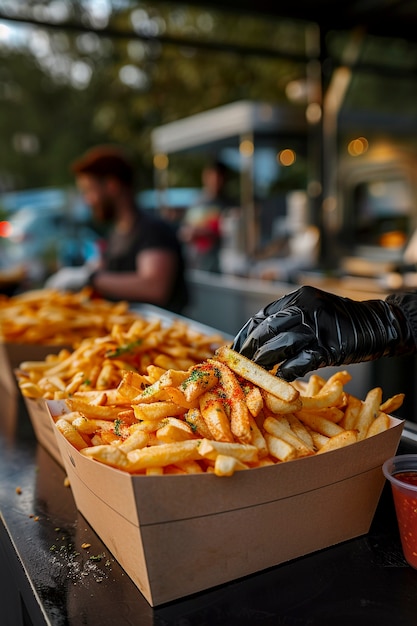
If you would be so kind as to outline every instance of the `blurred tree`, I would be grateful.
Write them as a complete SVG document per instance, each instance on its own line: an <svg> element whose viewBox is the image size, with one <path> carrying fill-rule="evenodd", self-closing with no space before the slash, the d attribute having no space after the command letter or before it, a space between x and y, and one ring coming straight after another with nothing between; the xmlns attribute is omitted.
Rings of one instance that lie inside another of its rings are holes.
<svg viewBox="0 0 417 626"><path fill-rule="evenodd" d="M100 141L108 140L107 134L101 134L91 123L91 117L85 113L94 110L95 99L103 88L100 84L99 77L95 77L89 89L80 91L55 81L37 65L29 55L17 52L0 55L0 188L4 190L10 188L15 189L22 188L66 185L70 180L68 164L83 145L93 144Z"/></svg>
<svg viewBox="0 0 417 626"><path fill-rule="evenodd" d="M128 146L137 158L142 188L152 186L152 166L149 139L151 130L158 125L237 100L250 99L277 102L284 101L287 82L304 77L304 63L280 57L283 53L301 57L304 53L304 29L300 26L230 13L160 3L125 1L111 4L62 0L53 3L36 0L27 0L23 6L6 5L10 15L29 19L33 23L14 27L26 32L17 45L0 45L0 190L72 184L67 164L88 146L101 141L119 142ZM190 178L183 172L181 184L199 184L199 173L190 171ZM253 49L253 54L245 54L245 48ZM178 46L178 40L192 43Z"/></svg>

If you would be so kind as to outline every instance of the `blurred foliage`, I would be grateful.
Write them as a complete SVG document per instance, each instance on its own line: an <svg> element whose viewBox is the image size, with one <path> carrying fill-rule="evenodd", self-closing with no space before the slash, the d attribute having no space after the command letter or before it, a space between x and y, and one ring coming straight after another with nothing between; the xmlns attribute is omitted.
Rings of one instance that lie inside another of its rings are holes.
<svg viewBox="0 0 417 626"><path fill-rule="evenodd" d="M83 147L108 139L107 134L99 131L91 121L91 113L95 110L96 100L105 89L103 78L95 76L89 88L85 90L75 90L67 85L58 83L45 73L29 55L17 52L2 53L0 56L0 87L1 91L0 106L0 135L1 139L0 160L0 182L3 189L18 189L34 187L57 186L68 184L69 180L68 164Z"/></svg>
<svg viewBox="0 0 417 626"><path fill-rule="evenodd" d="M153 183L150 132L158 125L241 99L261 100L276 103L286 101L285 88L288 82L304 77L304 64L297 59L304 55L304 27L284 22L178 5L127 0L114 2L108 15L97 13L97 8L106 4L81 1L57 0L53 3L30 0L16 4L0 0L1 14L32 20L30 24L3 22L7 27L13 26L17 41L3 43L0 36L0 190L73 184L68 164L83 151L95 143L115 142L127 145L138 162L140 188L151 187ZM190 176L184 171L177 180L183 185L199 185L194 168L190 164Z"/></svg>
<svg viewBox="0 0 417 626"><path fill-rule="evenodd" d="M159 125L238 100L255 100L279 104L287 101L286 88L290 82L302 84L306 77L305 55L311 44L312 26L304 23L225 11L152 0L0 0L0 190L73 184L68 164L90 145L101 142L117 142L127 146L137 160L140 188L152 187L153 180L150 132ZM344 108L403 116L407 130L416 126L415 102L417 95L417 43L364 37L359 44L355 71L344 101ZM333 70L344 63L344 53L351 48L352 33L330 32L326 41L328 57L323 65L324 83L331 80ZM191 158L178 160L178 169L170 167L171 185L198 186L201 161ZM375 123L382 127L386 120L375 116Z"/></svg>

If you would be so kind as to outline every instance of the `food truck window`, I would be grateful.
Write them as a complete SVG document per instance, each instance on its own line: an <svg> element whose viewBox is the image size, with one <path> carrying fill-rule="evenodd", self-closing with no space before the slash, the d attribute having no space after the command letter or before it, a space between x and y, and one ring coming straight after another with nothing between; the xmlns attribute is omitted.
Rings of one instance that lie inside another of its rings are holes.
<svg viewBox="0 0 417 626"><path fill-rule="evenodd" d="M353 218L351 226L353 238L358 246L376 246L386 248L402 248L406 242L410 233L411 223L411 213L413 204L412 193L408 181L401 177L395 178L389 178L385 175L358 183L353 190Z"/></svg>

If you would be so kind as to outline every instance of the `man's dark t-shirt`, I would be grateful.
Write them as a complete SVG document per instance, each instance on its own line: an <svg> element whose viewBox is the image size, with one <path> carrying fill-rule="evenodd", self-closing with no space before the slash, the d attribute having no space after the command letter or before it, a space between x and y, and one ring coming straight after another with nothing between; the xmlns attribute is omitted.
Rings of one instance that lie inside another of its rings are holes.
<svg viewBox="0 0 417 626"><path fill-rule="evenodd" d="M176 313L181 313L188 302L188 295L185 277L185 268L181 245L173 228L159 217L138 210L138 215L135 223L129 233L112 232L109 237L104 255L104 268L114 272L135 271L137 254L146 249L164 249L174 251L178 261L177 271L170 296L161 306L166 309Z"/></svg>

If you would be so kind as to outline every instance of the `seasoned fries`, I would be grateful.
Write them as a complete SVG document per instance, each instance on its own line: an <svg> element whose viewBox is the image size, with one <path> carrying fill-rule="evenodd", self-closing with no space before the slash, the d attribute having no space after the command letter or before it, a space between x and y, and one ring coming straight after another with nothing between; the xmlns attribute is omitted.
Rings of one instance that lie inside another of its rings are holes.
<svg viewBox="0 0 417 626"><path fill-rule="evenodd" d="M132 398L140 402L151 402L160 397L176 402L177 398L169 398L162 387L170 387L177 396L183 397L184 391L180 385L188 375L189 368L211 357L224 340L220 335L206 335L195 330L182 320L175 319L165 327L160 319L147 320L136 315L133 321L126 325L114 324L106 334L99 336L89 336L83 340L72 350L64 348L57 354L49 354L44 361L22 362L16 374L21 393L26 397L56 400L72 397L88 397L93 403L94 393L107 393L114 396L114 391L121 382L124 387L123 395L118 394L118 399L108 403L129 405ZM170 369L159 366L163 356L169 356ZM199 405L192 402L192 393L187 408ZM206 389L210 387L211 382L207 380Z"/></svg>
<svg viewBox="0 0 417 626"><path fill-rule="evenodd" d="M245 399L245 395L243 390L238 381L231 370L221 362L208 360L208 364L213 365L214 372L218 372L219 381L224 391L225 395L229 400L229 404L230 426L233 436L241 442L250 443L252 439L249 418L250 414Z"/></svg>
<svg viewBox="0 0 417 626"><path fill-rule="evenodd" d="M371 389L363 401L346 392L345 385L351 378L348 372L341 370L326 381L315 374L303 385L284 382L225 346L221 346L211 357L186 369L152 369L155 378L125 370L116 389L98 398L87 394L72 397L66 400L70 413L58 416L56 427L82 455L132 474L152 475L202 473L213 473L218 476L231 476L235 472L289 461L332 451L378 434L390 428L390 419L384 408L399 407L404 396L400 393L383 403L381 388ZM102 404L106 396L113 404Z"/></svg>
<svg viewBox="0 0 417 626"><path fill-rule="evenodd" d="M293 386L288 384L254 363L239 353L226 346L222 346L215 352L218 359L226 364L232 371L261 388L280 398L289 402L295 400L298 396L298 392Z"/></svg>
<svg viewBox="0 0 417 626"><path fill-rule="evenodd" d="M31 290L12 296L0 295L0 337L3 342L45 345L64 345L71 346L76 344L83 338L87 336L97 337L107 334L114 325L123 326L129 325L139 316L130 310L128 303L124 301L114 303L100 298L91 298L91 288L85 288L77 293L46 289Z"/></svg>

